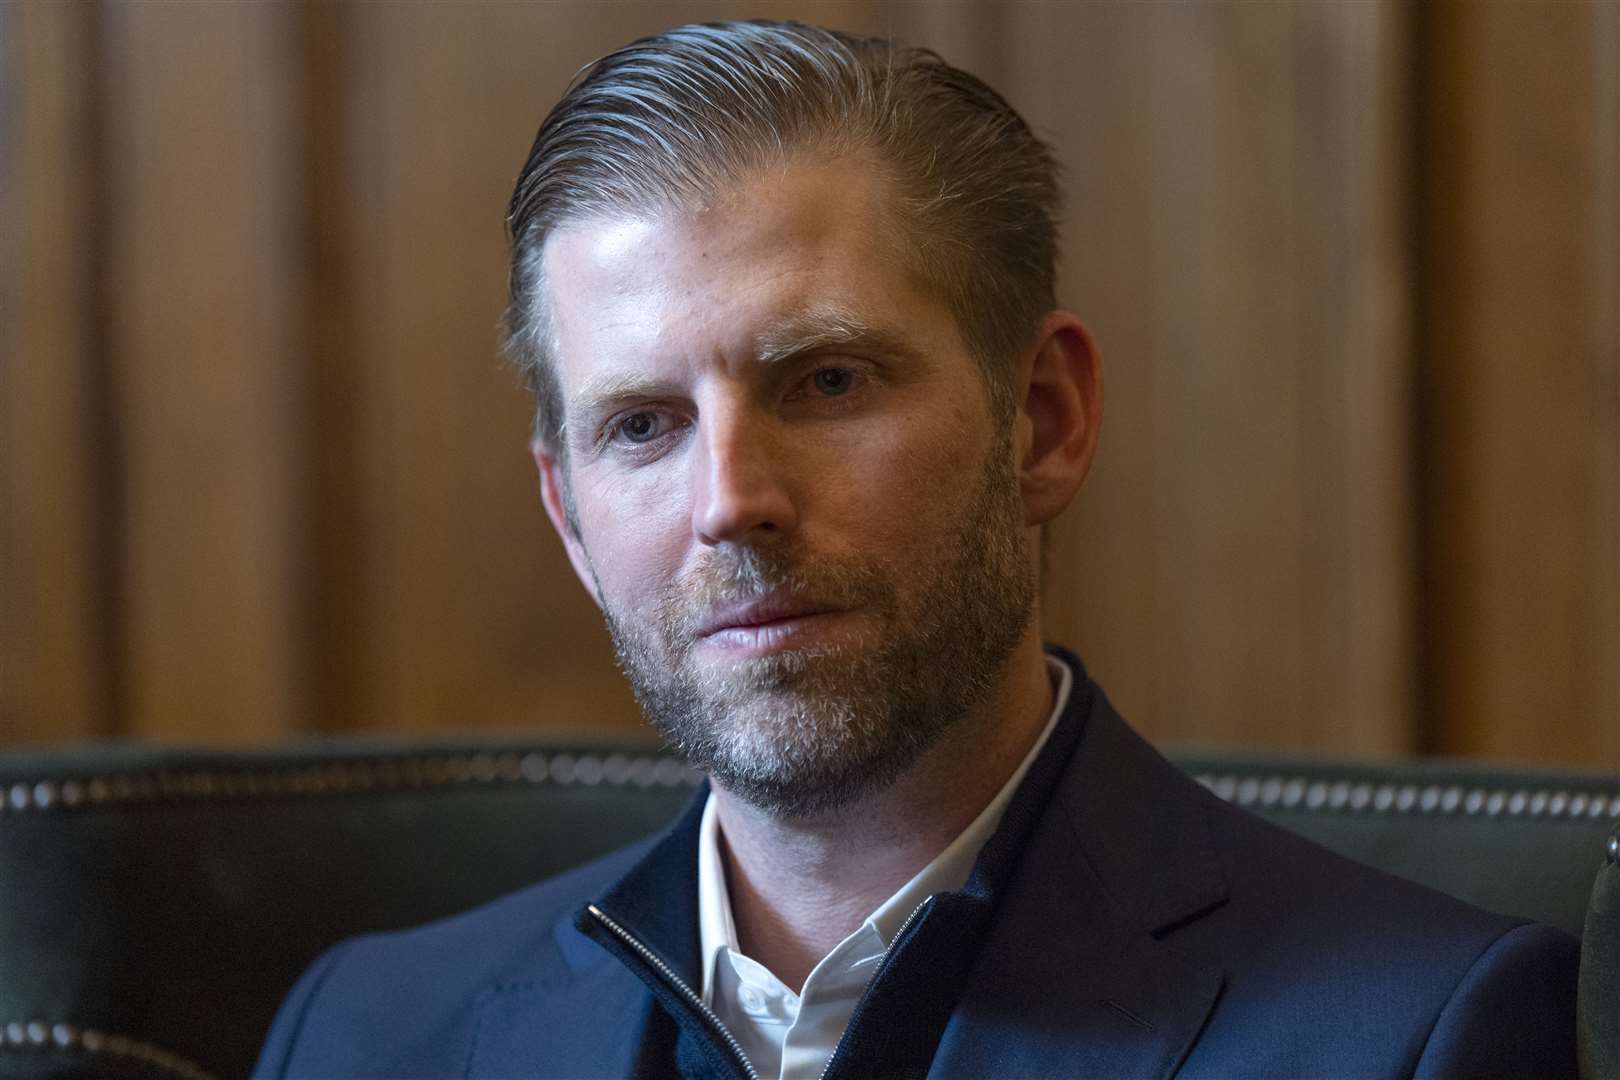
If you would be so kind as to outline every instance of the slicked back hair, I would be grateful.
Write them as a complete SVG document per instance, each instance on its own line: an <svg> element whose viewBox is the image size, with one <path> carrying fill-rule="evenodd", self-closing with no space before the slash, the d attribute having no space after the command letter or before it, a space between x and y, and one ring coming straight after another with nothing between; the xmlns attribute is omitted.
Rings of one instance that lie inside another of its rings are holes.
<svg viewBox="0 0 1620 1080"><path fill-rule="evenodd" d="M775 167L847 157L867 162L887 180L893 203L888 209L906 266L954 313L961 336L983 371L997 418L1011 418L1013 361L1032 341L1039 319L1055 306L1057 179L1052 153L997 92L927 50L790 22L750 21L683 26L627 45L584 68L543 122L518 180L508 212L512 261L506 328L506 350L538 397L534 436L552 453L563 454L563 406L555 370L541 253L550 233L567 222L695 208Z"/></svg>

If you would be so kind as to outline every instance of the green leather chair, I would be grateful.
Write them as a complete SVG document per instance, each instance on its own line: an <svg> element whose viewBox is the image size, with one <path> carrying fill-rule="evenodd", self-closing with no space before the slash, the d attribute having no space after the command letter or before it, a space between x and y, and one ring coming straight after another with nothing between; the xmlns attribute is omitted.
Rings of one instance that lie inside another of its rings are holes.
<svg viewBox="0 0 1620 1080"><path fill-rule="evenodd" d="M676 761L646 748L478 738L455 743L327 743L244 753L118 746L0 755L0 1078L238 1076L248 1072L278 1002L305 965L324 947L349 934L412 924L472 906L644 834L672 817L692 794L695 778ZM1357 765L1184 753L1176 759L1213 791L1337 850L1496 910L1523 914L1585 935L1582 1058L1591 1075L1620 1078L1620 870L1603 866L1605 841L1620 810L1620 778L1429 763Z"/></svg>
<svg viewBox="0 0 1620 1080"><path fill-rule="evenodd" d="M1578 1029L1578 1052L1582 1075L1595 1080L1615 1080L1620 1077L1620 822L1606 839L1606 860L1595 881L1585 924L1579 982L1580 1010Z"/></svg>

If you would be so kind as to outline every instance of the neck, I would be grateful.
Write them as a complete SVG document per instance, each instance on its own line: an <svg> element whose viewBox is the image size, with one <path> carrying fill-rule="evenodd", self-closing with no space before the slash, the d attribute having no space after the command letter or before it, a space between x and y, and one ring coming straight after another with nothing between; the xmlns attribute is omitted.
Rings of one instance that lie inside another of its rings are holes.
<svg viewBox="0 0 1620 1080"><path fill-rule="evenodd" d="M830 814L810 819L784 819L764 813L717 786L714 791L726 865L727 889L741 949L791 987L800 987L814 965L965 830L1008 781L1044 727L1052 706L1052 691L1037 629L1031 629L1012 656L1000 682L981 707L964 716L891 785Z"/></svg>

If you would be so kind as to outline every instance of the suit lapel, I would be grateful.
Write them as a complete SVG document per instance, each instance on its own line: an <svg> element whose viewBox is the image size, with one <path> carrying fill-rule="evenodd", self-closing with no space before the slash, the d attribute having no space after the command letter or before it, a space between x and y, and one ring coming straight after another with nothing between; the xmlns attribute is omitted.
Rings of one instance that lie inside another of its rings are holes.
<svg viewBox="0 0 1620 1080"><path fill-rule="evenodd" d="M1202 917L1226 901L1226 883L1199 803L1204 792L1129 731L1094 686L1080 744L1018 863L976 967L940 1044L929 1075L937 1078L1012 1075L1167 1077L1175 1072L1195 1042L1220 994L1225 977L1219 968L1199 962L1160 940L1171 929Z"/></svg>
<svg viewBox="0 0 1620 1080"><path fill-rule="evenodd" d="M946 1030L929 1075L938 1078L1058 1075L1082 1077L1166 1077L1172 1075L1191 1047L1219 995L1224 978L1218 969L1194 963L1124 920L1105 902L1078 901L1050 910L1038 924L999 928L986 943L985 961L975 973ZM1094 878L1069 884L1095 890L1099 884Z"/></svg>

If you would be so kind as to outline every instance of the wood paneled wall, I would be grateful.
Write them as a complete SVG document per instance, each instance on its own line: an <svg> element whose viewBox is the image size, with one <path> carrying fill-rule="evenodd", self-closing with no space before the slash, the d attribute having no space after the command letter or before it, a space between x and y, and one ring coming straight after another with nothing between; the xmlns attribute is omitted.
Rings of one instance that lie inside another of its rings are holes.
<svg viewBox="0 0 1620 1080"><path fill-rule="evenodd" d="M1399 753L1413 746L1411 492L1409 255L1406 244L1407 43L1401 7L1349 5L1275 5L1036 8L1018 26L1014 55L1027 57L1019 92L1065 150L1075 179L1067 240L1071 302L1094 323L1107 363L1108 399L1099 469L1059 537L1049 601L1059 635L1079 642L1128 716L1144 716L1165 737L1339 752ZM1041 92L1042 72L1064 72L1064 82ZM1074 42L1098 43L1073 58Z"/></svg>
<svg viewBox="0 0 1620 1080"><path fill-rule="evenodd" d="M96 79L97 20L91 8L71 5L50 12L5 5L0 11L0 185L0 738L8 742L89 738L113 734L120 711L113 696L118 659L110 637L114 569L107 528L116 510L107 472L112 419L102 359L103 334L95 233L101 204L99 128L101 97Z"/></svg>
<svg viewBox="0 0 1620 1080"><path fill-rule="evenodd" d="M1449 1L1426 8L1420 29L1429 61L1418 122L1421 150L1422 349L1418 357L1423 445L1424 690L1433 724L1424 734L1428 748L1464 753L1620 764L1620 374L1620 5L1469 4Z"/></svg>
<svg viewBox="0 0 1620 1080"><path fill-rule="evenodd" d="M505 280L504 203L537 123L580 64L630 37L692 18L785 15L928 43L998 86L1056 146L1067 170L1065 297L1093 326L1105 355L1109 404L1097 472L1054 537L1047 607L1052 636L1075 644L1127 714L1154 737L1338 753L1473 753L1620 767L1620 184L1616 161L1620 28L1612 5L884 3L565 3L520 5L0 5L0 572L0 744L121 736L248 743L307 731L429 731L468 726L627 734L641 729L597 618L544 522L524 441L531 406L495 348Z"/></svg>

